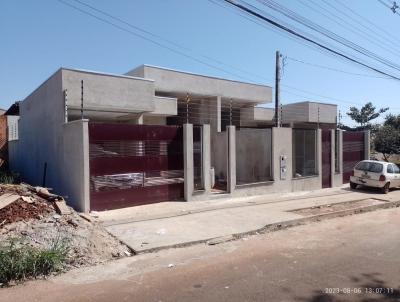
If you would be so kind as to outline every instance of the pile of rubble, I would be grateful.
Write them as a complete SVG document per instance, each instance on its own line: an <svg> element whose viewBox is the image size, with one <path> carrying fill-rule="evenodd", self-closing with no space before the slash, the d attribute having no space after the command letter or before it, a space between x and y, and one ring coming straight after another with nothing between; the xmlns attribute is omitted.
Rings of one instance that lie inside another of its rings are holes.
<svg viewBox="0 0 400 302"><path fill-rule="evenodd" d="M25 244L37 247L48 247L57 240L66 240L70 248L68 265L73 267L101 263L114 258L123 257L131 255L130 249L106 231L97 220L95 214L88 214L78 213L66 205L64 199L60 196L50 193L48 189L40 187L33 187L27 184L11 185L0 185L0 243L12 239L18 239Z"/></svg>

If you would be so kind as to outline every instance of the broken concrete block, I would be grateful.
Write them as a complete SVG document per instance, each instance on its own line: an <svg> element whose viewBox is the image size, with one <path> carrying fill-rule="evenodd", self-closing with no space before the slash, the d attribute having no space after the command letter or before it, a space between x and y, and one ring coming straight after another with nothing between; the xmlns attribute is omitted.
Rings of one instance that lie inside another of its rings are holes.
<svg viewBox="0 0 400 302"><path fill-rule="evenodd" d="M55 201L54 204L56 211L61 215L66 215L71 214L71 210L66 204L64 200L60 200L62 201Z"/></svg>
<svg viewBox="0 0 400 302"><path fill-rule="evenodd" d="M28 196L21 196L21 199L25 202L29 203L33 203L34 201L32 197Z"/></svg>
<svg viewBox="0 0 400 302"><path fill-rule="evenodd" d="M1 209L18 200L20 197L19 195L8 193L7 193L0 196L0 209Z"/></svg>

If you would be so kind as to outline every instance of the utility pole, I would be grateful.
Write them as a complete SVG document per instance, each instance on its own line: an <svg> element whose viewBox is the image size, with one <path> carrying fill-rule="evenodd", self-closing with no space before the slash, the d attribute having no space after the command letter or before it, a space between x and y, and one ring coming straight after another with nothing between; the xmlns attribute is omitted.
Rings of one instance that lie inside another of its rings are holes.
<svg viewBox="0 0 400 302"><path fill-rule="evenodd" d="M280 122L280 113L279 115L280 109L280 72L281 74L280 59L281 55L279 51L276 51L276 65L275 84L275 127L280 127L281 123Z"/></svg>

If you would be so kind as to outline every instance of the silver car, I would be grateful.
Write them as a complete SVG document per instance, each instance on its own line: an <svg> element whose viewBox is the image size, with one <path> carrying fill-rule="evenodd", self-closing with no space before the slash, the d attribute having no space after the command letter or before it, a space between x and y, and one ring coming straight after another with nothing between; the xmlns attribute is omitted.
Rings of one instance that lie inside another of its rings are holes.
<svg viewBox="0 0 400 302"><path fill-rule="evenodd" d="M382 192L386 194L388 193L390 188L400 187L400 168L395 164L381 161L369 160L365 160L360 162L356 165L350 178L350 186L352 189L356 189L358 185L369 187L381 188Z"/></svg>

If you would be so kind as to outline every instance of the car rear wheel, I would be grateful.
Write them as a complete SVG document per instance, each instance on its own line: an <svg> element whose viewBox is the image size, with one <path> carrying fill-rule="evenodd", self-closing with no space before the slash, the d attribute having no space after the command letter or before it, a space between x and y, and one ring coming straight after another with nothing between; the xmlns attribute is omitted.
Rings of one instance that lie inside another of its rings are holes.
<svg viewBox="0 0 400 302"><path fill-rule="evenodd" d="M390 183L386 183L382 189L382 193L384 194L388 194L389 192L390 187Z"/></svg>
<svg viewBox="0 0 400 302"><path fill-rule="evenodd" d="M358 185L356 183L350 182L350 188L352 189L356 189Z"/></svg>

